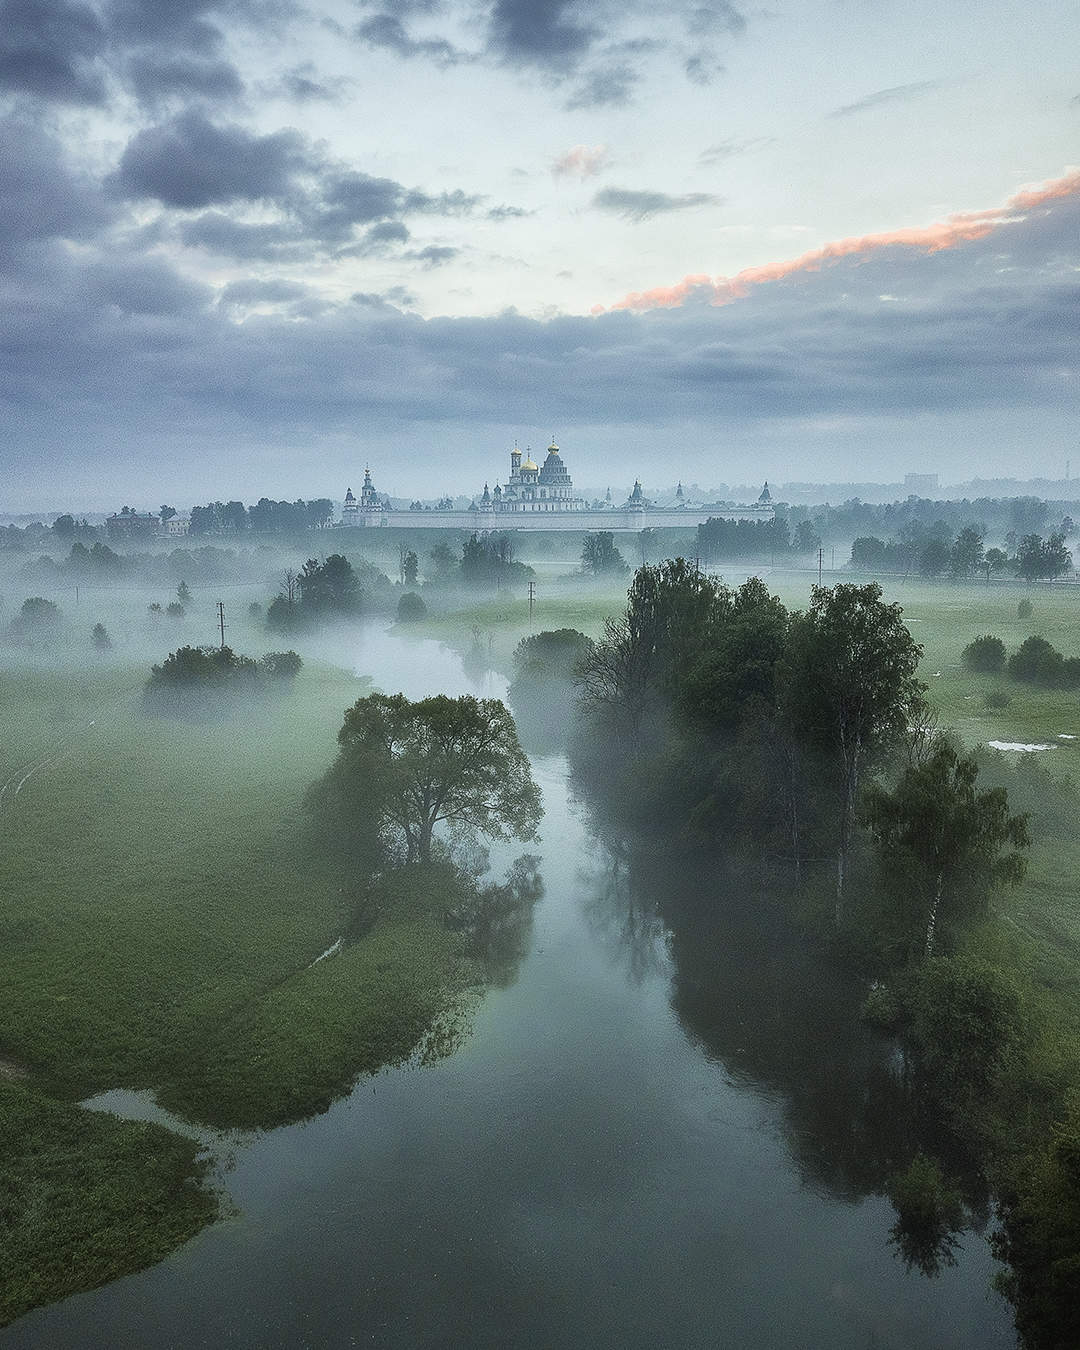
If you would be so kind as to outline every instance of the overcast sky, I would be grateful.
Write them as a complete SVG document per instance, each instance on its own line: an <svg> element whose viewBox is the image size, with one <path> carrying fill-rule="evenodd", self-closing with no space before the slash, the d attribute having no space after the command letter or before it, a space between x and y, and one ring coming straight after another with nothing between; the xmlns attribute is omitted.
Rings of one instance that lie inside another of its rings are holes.
<svg viewBox="0 0 1080 1350"><path fill-rule="evenodd" d="M559 441L575 482L592 487L808 479L896 479L906 471L939 471L942 477L1060 475L1069 456L1080 473L1080 9L1052 0L942 4L940 0L782 0L762 10L728 3L556 0L0 0L0 510L181 506L213 497L341 497L370 463L378 488L405 496L473 492L505 473L508 448Z"/></svg>

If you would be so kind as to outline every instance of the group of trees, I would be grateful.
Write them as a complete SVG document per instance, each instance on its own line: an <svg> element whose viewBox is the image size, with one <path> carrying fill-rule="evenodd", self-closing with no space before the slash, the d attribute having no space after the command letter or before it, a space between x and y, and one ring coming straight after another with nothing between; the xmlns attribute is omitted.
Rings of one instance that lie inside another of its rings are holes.
<svg viewBox="0 0 1080 1350"><path fill-rule="evenodd" d="M815 553L822 543L814 524L808 518L798 521L793 532L787 518L780 513L766 520L711 518L697 527L697 552L702 561L710 563L726 559L746 558L763 559L801 557Z"/></svg>
<svg viewBox="0 0 1080 1350"><path fill-rule="evenodd" d="M260 660L236 653L229 647L185 646L168 655L162 663L153 665L145 691L145 705L153 712L197 712L219 707L222 695L249 694L260 689L279 687L290 684L302 668L302 660L295 651L269 652Z"/></svg>
<svg viewBox="0 0 1080 1350"><path fill-rule="evenodd" d="M343 555L333 553L322 564L316 559L308 559L297 573L289 570L285 574L281 593L268 606L266 622L270 629L286 634L302 632L330 619L358 618L363 611L364 593L353 567Z"/></svg>
<svg viewBox="0 0 1080 1350"><path fill-rule="evenodd" d="M534 576L532 568L514 560L514 538L506 532L493 532L485 535L473 534L463 545L460 566L460 578L466 586L479 589L500 589Z"/></svg>
<svg viewBox="0 0 1080 1350"><path fill-rule="evenodd" d="M870 925L869 940L885 964L915 958L934 948L936 934L986 905L990 888L1017 877L1026 836L1000 796L976 790L974 763L947 740L930 734L923 687L915 676L920 650L905 626L898 606L884 603L878 585L816 588L807 610L790 612L754 577L733 591L678 558L635 573L624 615L607 623L603 637L579 664L580 694L591 735L574 746L581 773L647 820L701 840L723 837L727 853L740 848L761 860L784 861L798 881L824 874L816 860L832 855L831 906L833 926ZM864 871L873 865L882 880L872 906L860 884L855 914L849 898L853 854ZM890 879L899 877L906 884L894 895Z"/></svg>
<svg viewBox="0 0 1080 1350"><path fill-rule="evenodd" d="M330 499L298 500L294 502L276 501L263 497L246 509L241 501L215 502L191 508L189 532L195 536L213 534L237 533L249 530L254 533L301 533L314 529L323 529L333 522L334 504Z"/></svg>
<svg viewBox="0 0 1080 1350"><path fill-rule="evenodd" d="M954 537L944 521L936 521L928 527L918 520L904 524L895 539L886 540L873 536L857 536L852 545L850 564L852 568L868 572L917 573L930 578L947 575L957 580L968 580L978 576L1015 575L1029 581L1044 579L1052 580L1068 572L1072 566L1072 557L1065 545L1065 533L1055 532L1045 539L1036 533L1007 537L1006 542L1012 553L994 547L984 550L985 525L965 524Z"/></svg>
<svg viewBox="0 0 1080 1350"><path fill-rule="evenodd" d="M1012 679L1051 688L1080 688L1080 657L1065 657L1047 640L1037 635L1029 636L1011 656L1007 656L1005 643L995 635L987 634L973 640L962 652L962 662L967 669L977 673L1000 674L1005 670Z"/></svg>
<svg viewBox="0 0 1080 1350"><path fill-rule="evenodd" d="M581 556L582 572L593 577L624 575L629 569L628 565L620 552L615 545L613 532L601 531L585 534Z"/></svg>

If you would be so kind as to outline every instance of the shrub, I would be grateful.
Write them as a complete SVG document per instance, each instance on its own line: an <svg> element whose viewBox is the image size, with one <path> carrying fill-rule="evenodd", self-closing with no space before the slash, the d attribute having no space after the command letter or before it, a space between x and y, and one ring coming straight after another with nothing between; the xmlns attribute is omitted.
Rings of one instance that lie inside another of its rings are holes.
<svg viewBox="0 0 1080 1350"><path fill-rule="evenodd" d="M95 624L92 630L91 637L92 644L97 651L107 651L111 649L113 645L111 640L103 624L99 623Z"/></svg>
<svg viewBox="0 0 1080 1350"><path fill-rule="evenodd" d="M983 700L985 707L989 710L1000 710L1009 706L1011 702L1011 696L1000 690L994 690L986 693Z"/></svg>
<svg viewBox="0 0 1080 1350"><path fill-rule="evenodd" d="M1032 615L1033 609L1032 602L1027 599L1023 599L1018 603L1017 610L1017 614L1020 619L1029 619Z"/></svg>
<svg viewBox="0 0 1080 1350"><path fill-rule="evenodd" d="M1076 687L1080 682L1080 658L1065 659L1046 639L1032 635L1024 641L1008 662L1008 674L1015 679L1048 687Z"/></svg>
<svg viewBox="0 0 1080 1350"><path fill-rule="evenodd" d="M259 673L273 680L290 681L297 675L302 667L301 657L293 650L276 652L268 652L259 663Z"/></svg>
<svg viewBox="0 0 1080 1350"><path fill-rule="evenodd" d="M178 602L173 601L166 606L166 614L173 618L183 618L185 614L184 606Z"/></svg>
<svg viewBox="0 0 1080 1350"><path fill-rule="evenodd" d="M987 673L998 673L1003 669L1005 662L1005 645L1000 638L987 634L973 640L962 652L962 661L965 667L971 671Z"/></svg>
<svg viewBox="0 0 1080 1350"><path fill-rule="evenodd" d="M860 1012L862 1020L872 1027L887 1032L894 1032L901 1023L903 1016L902 1002L894 990L885 984L877 983L872 988L863 1003Z"/></svg>
<svg viewBox="0 0 1080 1350"><path fill-rule="evenodd" d="M397 613L398 621L405 623L422 621L427 615L427 608L422 598L414 592L406 592L399 598Z"/></svg>

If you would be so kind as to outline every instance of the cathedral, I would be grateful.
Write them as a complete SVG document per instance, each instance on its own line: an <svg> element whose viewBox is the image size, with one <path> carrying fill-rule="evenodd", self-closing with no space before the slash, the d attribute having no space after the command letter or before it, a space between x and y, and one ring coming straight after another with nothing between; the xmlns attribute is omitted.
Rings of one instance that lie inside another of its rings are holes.
<svg viewBox="0 0 1080 1350"><path fill-rule="evenodd" d="M492 492L486 483L478 507L479 511L500 514L530 512L563 512L584 510L587 506L583 499L574 496L572 480L561 458L559 447L553 441L549 447L543 465L538 467L527 448L524 460L521 451L516 448L510 453L510 475L504 486L497 483Z"/></svg>

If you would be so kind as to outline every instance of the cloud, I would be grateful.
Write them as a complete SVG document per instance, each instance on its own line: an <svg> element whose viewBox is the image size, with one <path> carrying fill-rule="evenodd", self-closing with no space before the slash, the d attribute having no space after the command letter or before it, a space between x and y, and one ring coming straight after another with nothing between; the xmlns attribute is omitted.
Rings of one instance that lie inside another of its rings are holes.
<svg viewBox="0 0 1080 1350"><path fill-rule="evenodd" d="M595 208L618 215L635 223L639 223L659 214L666 213L721 203L723 199L707 193L690 193L677 196L650 190L636 190L611 187L602 189L594 196L592 204Z"/></svg>
<svg viewBox="0 0 1080 1350"><path fill-rule="evenodd" d="M225 285L218 294L218 305L245 307L261 304L282 304L306 299L312 295L310 288L297 282L281 279L264 279L248 278Z"/></svg>
<svg viewBox="0 0 1080 1350"><path fill-rule="evenodd" d="M551 171L554 178L573 177L582 180L599 175L608 165L608 147L601 143L590 147L583 144L576 144L552 162Z"/></svg>
<svg viewBox="0 0 1080 1350"><path fill-rule="evenodd" d="M152 107L172 97L203 97L218 101L235 100L244 93L244 84L235 67L225 60L180 54L176 55L141 54L132 58L128 68L128 76L134 92L141 102Z"/></svg>
<svg viewBox="0 0 1080 1350"><path fill-rule="evenodd" d="M117 195L134 199L153 198L170 207L190 209L245 200L275 199L285 195L297 171L308 163L304 138L293 129L257 136L236 125L215 126L200 111L187 111L164 123L142 130L130 140L108 185Z"/></svg>
<svg viewBox="0 0 1080 1350"><path fill-rule="evenodd" d="M734 35L740 35L746 30L747 24L746 16L732 4L722 1L694 8L690 12L688 24L690 32L699 35L713 35L719 32L723 32Z"/></svg>
<svg viewBox="0 0 1080 1350"><path fill-rule="evenodd" d="M572 69L585 56L600 33L598 27L578 21L573 17L576 7L572 0L495 0L490 19L489 45L492 50L511 62Z"/></svg>
<svg viewBox="0 0 1080 1350"><path fill-rule="evenodd" d="M689 57L684 64L685 75L692 83L703 87L709 85L716 76L724 73L726 68L716 57L714 53L706 48Z"/></svg>
<svg viewBox="0 0 1080 1350"><path fill-rule="evenodd" d="M641 78L640 73L623 60L614 64L586 73L565 104L566 109L571 111L602 106L624 106L628 104Z"/></svg>
<svg viewBox="0 0 1080 1350"><path fill-rule="evenodd" d="M1029 448L1033 421L1043 438L1066 445L1072 432L1063 393L1080 336L1080 194L1059 183L1016 195L1025 210L1005 229L933 253L907 248L846 255L805 275L799 288L754 286L740 305L685 304L679 308L535 320L511 313L484 318L419 318L401 290L358 292L348 303L303 309L305 297L283 289L233 291L235 305L170 282L168 272L92 277L62 249L47 255L0 312L6 440L0 451L8 500L24 499L61 474L72 492L165 491L169 481L195 497L214 482L236 493L260 490L270 455L311 447L289 487L311 495L309 474L351 461L356 425L364 425L367 445L419 485L454 448L460 481L469 482L491 455L474 449L508 419L541 427L553 408L583 449L575 473L598 472L603 445L624 464L627 445L645 435L651 454L705 470L714 444L772 447L792 469L842 445L853 468L868 449L908 451L914 439L947 470L955 446L995 444L999 458ZM128 448L134 442L146 448L145 468L133 465Z"/></svg>
<svg viewBox="0 0 1080 1350"><path fill-rule="evenodd" d="M916 82L884 89L871 94L853 103L841 106L828 114L831 118L839 118L849 116L888 103L913 100L940 87L941 82L937 80L929 80Z"/></svg>
<svg viewBox="0 0 1080 1350"><path fill-rule="evenodd" d="M353 29L353 37L371 47L388 50L405 59L418 58L432 60L437 66L448 67L475 60L472 55L457 48L444 39L414 39L409 36L400 20L391 14L381 13L362 22Z"/></svg>
<svg viewBox="0 0 1080 1350"><path fill-rule="evenodd" d="M421 249L405 254L406 257L419 261L428 269L445 265L460 255L461 251L458 247L436 245L430 245Z"/></svg>
<svg viewBox="0 0 1080 1350"><path fill-rule="evenodd" d="M337 102L342 98L348 82L342 79L327 80L318 78L315 65L311 62L304 62L283 73L278 83L277 90L300 103L317 102ZM274 92L273 85L270 92Z"/></svg>
<svg viewBox="0 0 1080 1350"><path fill-rule="evenodd" d="M703 166L710 166L775 143L775 137L754 137L742 139L731 138L708 147L698 155L698 163Z"/></svg>
<svg viewBox="0 0 1080 1350"><path fill-rule="evenodd" d="M43 99L72 104L102 104L106 95L100 62L107 48L107 33L98 15L89 6L62 0L4 0L0 5L0 90L33 95Z"/></svg>
<svg viewBox="0 0 1080 1350"><path fill-rule="evenodd" d="M10 115L0 120L0 162L4 165L0 178L0 266L12 250L30 243L59 238L85 241L101 231L114 215L116 210L104 201L97 186L69 166L60 144L34 123Z"/></svg>
<svg viewBox="0 0 1080 1350"><path fill-rule="evenodd" d="M984 238L1001 227L1022 220L1023 214L1045 204L1080 194L1080 169L1068 171L1063 177L1016 193L1001 207L952 214L942 222L923 227L912 227L837 240L793 258L745 269L733 277L711 277L706 274L691 274L673 285L629 294L611 308L635 310L680 306L691 298L706 298L714 305L725 305L748 294L752 288L799 273L814 271L841 258L864 256L886 249L900 248L932 253Z"/></svg>

